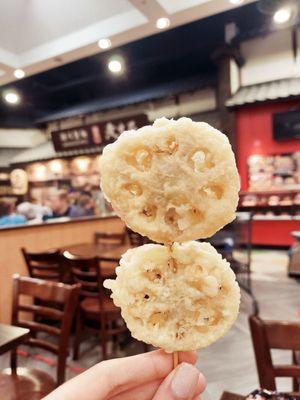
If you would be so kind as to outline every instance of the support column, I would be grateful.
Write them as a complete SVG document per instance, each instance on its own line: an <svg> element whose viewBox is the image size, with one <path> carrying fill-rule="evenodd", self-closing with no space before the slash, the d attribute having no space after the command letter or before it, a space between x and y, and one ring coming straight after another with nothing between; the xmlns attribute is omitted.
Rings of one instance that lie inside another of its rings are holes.
<svg viewBox="0 0 300 400"><path fill-rule="evenodd" d="M243 60L237 48L227 45L225 45L215 51L212 56L218 68L217 79L218 79L217 90L217 102L221 124L221 129L228 137L234 150L235 148L235 117L234 112L229 110L226 106L226 101L239 89L239 67L243 64Z"/></svg>

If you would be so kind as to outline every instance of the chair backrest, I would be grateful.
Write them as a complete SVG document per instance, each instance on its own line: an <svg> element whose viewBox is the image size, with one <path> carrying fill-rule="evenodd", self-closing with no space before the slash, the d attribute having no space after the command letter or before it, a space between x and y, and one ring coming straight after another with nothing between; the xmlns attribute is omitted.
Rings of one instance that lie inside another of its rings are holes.
<svg viewBox="0 0 300 400"><path fill-rule="evenodd" d="M295 322L275 321L264 321L257 316L250 316L249 321L256 361L260 384L262 388L270 390L276 390L276 386L275 377L289 377L294 378L294 391L298 391L299 387L297 380L300 378L300 365L296 365L296 352L300 350L300 323ZM273 365L271 354L271 349L276 349L291 350L293 353L293 360L294 364L288 365Z"/></svg>
<svg viewBox="0 0 300 400"><path fill-rule="evenodd" d="M245 396L235 394L228 392L223 392L222 396L221 396L220 400L244 400L245 398Z"/></svg>
<svg viewBox="0 0 300 400"><path fill-rule="evenodd" d="M94 240L95 244L114 245L121 245L125 243L126 235L125 231L120 233L99 232L95 232L94 236Z"/></svg>
<svg viewBox="0 0 300 400"><path fill-rule="evenodd" d="M53 250L45 252L28 252L24 247L21 250L25 260L27 267L29 275L34 278L43 279L54 281L58 282L63 280L63 265L61 261L61 256L59 250Z"/></svg>
<svg viewBox="0 0 300 400"><path fill-rule="evenodd" d="M66 358L68 354L68 343L72 322L77 305L80 288L80 285L69 285L28 277L13 275L13 295L12 324L30 329L33 334L27 344L34 347L39 347L58 355L57 372L57 386L65 381L65 372ZM22 303L22 295L29 297L33 299L38 299L47 303L47 306L41 305ZM29 313L33 316L31 320L23 319L19 312ZM44 319L36 321L35 316L42 316L54 322L51 325L46 323ZM54 336L58 339L56 344L48 339L48 335ZM47 336L40 338L35 337L38 332L45 332ZM60 305L60 309L56 306Z"/></svg>
<svg viewBox="0 0 300 400"><path fill-rule="evenodd" d="M138 233L131 230L130 228L126 227L127 236L128 236L130 244L134 246L140 246L146 243L147 241L146 237L143 236Z"/></svg>
<svg viewBox="0 0 300 400"><path fill-rule="evenodd" d="M67 251L62 254L65 261L69 266L73 282L81 285L80 294L81 298L98 298L100 302L100 305L102 305L104 294L103 279L101 275L101 270L98 259L93 257L89 258L85 258L74 255Z"/></svg>

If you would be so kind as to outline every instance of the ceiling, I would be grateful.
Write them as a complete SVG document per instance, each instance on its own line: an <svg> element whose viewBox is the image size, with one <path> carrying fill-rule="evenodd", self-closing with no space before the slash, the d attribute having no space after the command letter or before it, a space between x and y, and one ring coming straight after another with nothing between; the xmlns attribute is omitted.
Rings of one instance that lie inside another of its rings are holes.
<svg viewBox="0 0 300 400"><path fill-rule="evenodd" d="M183 1L171 0L150 1L158 7L169 7L172 29L153 34L148 33L138 40L131 40L127 43L103 52L94 44L94 54L72 62L66 63L0 87L0 96L6 89L16 89L20 94L23 100L18 106L8 105L0 97L0 127L28 127L47 121L125 105L171 95L177 92L215 85L216 73L216 66L212 60L211 54L224 43L224 26L233 22L237 25L239 37L245 38L264 33L269 29L272 16L267 16L258 11L256 2L202 18L193 21L173 28L173 21L178 21L176 16L182 13L186 16L194 10L194 20L197 10L208 11L213 3L228 7L228 1L215 0L185 0L183 4L192 6L183 12L176 12L182 5ZM125 73L119 76L113 75L106 69L109 57L116 54L121 55L125 62ZM124 1L114 0L109 3L119 2L125 13L128 6L132 8L132 3L139 3L139 10L142 6L139 0ZM150 21L152 15L164 15L150 9L155 14L144 13ZM60 29L68 29L60 25ZM135 8L138 16L140 12ZM138 30L143 30L142 25ZM38 0L42 2L49 0Z"/></svg>
<svg viewBox="0 0 300 400"><path fill-rule="evenodd" d="M84 0L0 0L0 24L1 28L0 43L0 85L15 80L13 73L16 68L20 68L24 70L27 76L100 52L97 43L100 38L107 37L111 39L113 48L152 34L157 31L155 24L157 18L169 15L172 27L227 10L235 7L227 0ZM254 0L246 0L247 3Z"/></svg>

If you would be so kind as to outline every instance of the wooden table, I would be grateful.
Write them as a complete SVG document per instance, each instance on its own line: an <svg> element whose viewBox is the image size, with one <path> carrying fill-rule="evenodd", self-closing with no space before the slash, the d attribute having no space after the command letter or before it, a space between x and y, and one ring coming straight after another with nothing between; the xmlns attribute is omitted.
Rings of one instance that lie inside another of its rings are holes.
<svg viewBox="0 0 300 400"><path fill-rule="evenodd" d="M3 324L0 324L0 355L3 354L8 351L12 350L24 342L29 338L29 329L27 329L15 326Z"/></svg>
<svg viewBox="0 0 300 400"><path fill-rule="evenodd" d="M62 251L67 251L76 256L83 257L97 257L101 260L106 262L101 266L101 272L103 277L114 276L115 272L116 263L118 263L121 257L128 249L132 248L131 244L117 245L108 245L89 243L84 243L80 244L63 247ZM109 261L113 264L108 264Z"/></svg>

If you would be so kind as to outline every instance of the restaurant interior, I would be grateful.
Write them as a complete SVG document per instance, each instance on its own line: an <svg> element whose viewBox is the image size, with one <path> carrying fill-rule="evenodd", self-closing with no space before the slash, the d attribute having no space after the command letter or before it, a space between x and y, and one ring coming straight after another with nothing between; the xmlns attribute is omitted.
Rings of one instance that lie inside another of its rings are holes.
<svg viewBox="0 0 300 400"><path fill-rule="evenodd" d="M122 255L129 249L151 242L148 238L130 229L117 215L100 188L100 164L103 148L116 140L125 131L150 125L159 117L178 119L184 117L208 123L227 136L234 152L241 184L236 219L207 240L231 265L241 290L240 312L231 330L211 346L198 350L197 368L205 375L207 385L201 400L284 399L300 399L300 0L51 0L0 0L0 11L0 400L42 399L56 387L102 361L151 352L153 347L132 337L103 283L104 279L113 277Z"/></svg>

